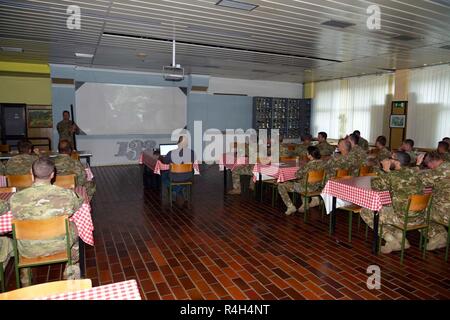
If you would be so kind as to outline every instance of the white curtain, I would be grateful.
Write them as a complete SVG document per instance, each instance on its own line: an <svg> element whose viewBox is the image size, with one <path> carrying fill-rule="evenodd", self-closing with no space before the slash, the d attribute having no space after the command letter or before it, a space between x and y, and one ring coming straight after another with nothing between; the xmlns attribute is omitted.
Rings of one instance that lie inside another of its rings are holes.
<svg viewBox="0 0 450 320"><path fill-rule="evenodd" d="M330 138L337 138L342 137L356 130L360 131L362 136L371 142L375 141L377 136L382 134L383 130L384 109L388 100L388 95L392 94L392 87L389 80L391 75L376 75L372 76L357 77L340 80L327 81L316 83L315 90L314 106L312 112L312 128L313 134L323 131L327 132Z"/></svg>
<svg viewBox="0 0 450 320"><path fill-rule="evenodd" d="M450 135L450 65L440 65L431 67L412 70L410 75L408 116L407 123L407 137L413 139L417 147L424 147L431 148L436 147L438 142L443 138Z"/></svg>

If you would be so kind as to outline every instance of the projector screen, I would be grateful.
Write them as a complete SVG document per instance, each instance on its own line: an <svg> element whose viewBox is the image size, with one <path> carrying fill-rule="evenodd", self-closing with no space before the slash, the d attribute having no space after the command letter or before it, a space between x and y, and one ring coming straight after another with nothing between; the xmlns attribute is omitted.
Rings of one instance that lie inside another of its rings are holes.
<svg viewBox="0 0 450 320"><path fill-rule="evenodd" d="M88 135L153 134L170 134L173 130L184 127L186 123L187 98L180 88L173 87L140 86L97 83L83 83L76 89L76 122L82 131Z"/></svg>

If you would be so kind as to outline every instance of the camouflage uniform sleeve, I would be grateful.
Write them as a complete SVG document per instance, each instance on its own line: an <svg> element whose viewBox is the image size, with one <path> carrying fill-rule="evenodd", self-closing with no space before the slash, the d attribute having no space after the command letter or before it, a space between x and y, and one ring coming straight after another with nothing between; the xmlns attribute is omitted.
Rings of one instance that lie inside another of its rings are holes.
<svg viewBox="0 0 450 320"><path fill-rule="evenodd" d="M76 176L77 184L82 186L86 184L86 175L85 170L83 166L79 161L75 160L75 172Z"/></svg>
<svg viewBox="0 0 450 320"><path fill-rule="evenodd" d="M0 215L2 215L9 211L9 203L7 201L0 199Z"/></svg>
<svg viewBox="0 0 450 320"><path fill-rule="evenodd" d="M434 173L433 175L433 170L421 170L423 171L419 171L419 175L422 180L423 184L426 186L434 186L435 182L440 180L435 180Z"/></svg>
<svg viewBox="0 0 450 320"><path fill-rule="evenodd" d="M307 163L307 164L299 168L299 169L296 173L296 177L297 179L301 179L305 177L306 177L307 172L309 171L309 167L308 164L310 163Z"/></svg>
<svg viewBox="0 0 450 320"><path fill-rule="evenodd" d="M389 173L387 173L382 170L380 170L377 176L378 177L373 178L371 182L371 185L372 189L379 191L384 191L389 189Z"/></svg>
<svg viewBox="0 0 450 320"><path fill-rule="evenodd" d="M78 211L81 206L83 202L83 199L79 197L78 196L76 193L71 190L66 189L66 190L69 194L71 200L70 202L69 215L71 215Z"/></svg>

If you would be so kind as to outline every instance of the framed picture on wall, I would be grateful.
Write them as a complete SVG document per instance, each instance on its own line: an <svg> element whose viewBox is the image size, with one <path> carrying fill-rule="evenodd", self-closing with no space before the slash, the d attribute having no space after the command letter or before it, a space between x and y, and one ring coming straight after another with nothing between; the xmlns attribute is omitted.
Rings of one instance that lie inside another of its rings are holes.
<svg viewBox="0 0 450 320"><path fill-rule="evenodd" d="M31 128L52 128L53 126L52 115L52 110L50 109L28 109L28 127Z"/></svg>
<svg viewBox="0 0 450 320"><path fill-rule="evenodd" d="M390 128L405 128L406 119L406 115L391 115L390 118Z"/></svg>

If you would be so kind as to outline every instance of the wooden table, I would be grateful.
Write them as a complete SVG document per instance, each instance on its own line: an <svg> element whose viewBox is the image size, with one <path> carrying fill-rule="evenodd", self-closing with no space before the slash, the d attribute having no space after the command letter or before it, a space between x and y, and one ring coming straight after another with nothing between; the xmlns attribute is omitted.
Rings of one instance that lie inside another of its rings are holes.
<svg viewBox="0 0 450 320"><path fill-rule="evenodd" d="M87 151L77 151L77 152L79 155L80 159L85 159L89 167L90 165L90 159L93 155L91 152ZM8 160L12 157L16 155L18 155L18 153L0 153L0 160ZM45 152L41 152L40 155L46 155L53 159L55 157L60 154L59 153L50 151L43 151Z"/></svg>
<svg viewBox="0 0 450 320"><path fill-rule="evenodd" d="M365 177L355 177L348 179L329 179L322 192L322 193L333 196L331 218L331 233L334 234L336 226L336 199L338 198L371 210L373 211L373 237L372 252L377 255L378 251L378 244L379 236L378 232L379 224L379 210L385 205L391 204L391 197L389 191L376 191L371 189L371 181L373 177L369 176Z"/></svg>

